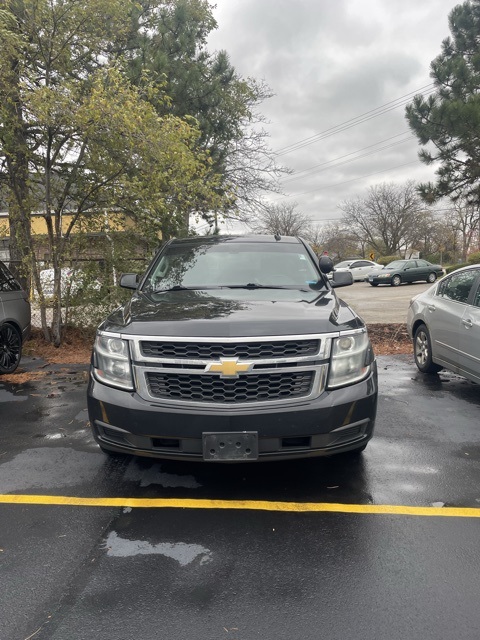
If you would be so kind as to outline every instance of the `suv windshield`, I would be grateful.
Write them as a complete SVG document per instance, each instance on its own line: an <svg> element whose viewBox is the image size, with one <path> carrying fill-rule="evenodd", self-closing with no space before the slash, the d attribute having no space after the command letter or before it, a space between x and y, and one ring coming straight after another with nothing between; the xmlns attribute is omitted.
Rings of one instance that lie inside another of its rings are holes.
<svg viewBox="0 0 480 640"><path fill-rule="evenodd" d="M186 242L169 245L157 260L143 285L142 289L149 292L160 291L175 288L209 288L252 285L294 288L304 288L310 284L316 284L321 278L313 261L302 244L249 242L207 243L203 244Z"/></svg>

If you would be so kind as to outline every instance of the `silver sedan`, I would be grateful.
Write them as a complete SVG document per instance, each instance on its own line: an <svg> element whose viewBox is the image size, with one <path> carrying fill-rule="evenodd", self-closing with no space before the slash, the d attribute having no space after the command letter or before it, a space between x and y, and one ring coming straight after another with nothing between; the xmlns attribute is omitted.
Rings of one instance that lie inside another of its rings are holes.
<svg viewBox="0 0 480 640"><path fill-rule="evenodd" d="M455 271L442 279L426 291L412 299L407 315L407 330L413 341L414 356L417 367L422 373L435 373L444 368L459 374L476 383L480 383L480 265L473 265Z"/></svg>

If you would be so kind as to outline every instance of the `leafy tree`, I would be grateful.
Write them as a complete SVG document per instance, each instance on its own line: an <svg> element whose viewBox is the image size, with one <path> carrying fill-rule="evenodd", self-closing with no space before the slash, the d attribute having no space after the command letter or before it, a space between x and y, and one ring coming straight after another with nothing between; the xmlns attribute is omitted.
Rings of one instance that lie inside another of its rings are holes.
<svg viewBox="0 0 480 640"><path fill-rule="evenodd" d="M422 146L419 157L426 164L438 163L436 183L420 184L420 193L425 200L432 202L446 195L456 199L463 196L470 203L480 203L480 142L478 134L480 123L480 41L478 35L480 31L480 0L470 0L455 7L448 16L451 35L443 41L441 54L431 62L431 74L436 92L428 97L417 95L406 109L406 119Z"/></svg>
<svg viewBox="0 0 480 640"><path fill-rule="evenodd" d="M155 104L159 114L171 113L181 117L192 116L197 120L201 133L198 143L203 150L208 150L212 162L210 171L221 178L217 191L223 196L223 209L214 214L235 212L235 217L247 220L263 205L262 198L265 192L279 192L277 177L287 170L276 164L274 156L267 143L268 136L263 127L264 119L258 111L258 106L272 95L265 83L241 77L232 65L225 50L211 54L206 49L207 36L217 25L211 12L211 5L205 0L179 0L165 3L142 0L133 18L135 26L132 30L129 45L129 75L135 83L141 84L145 70L156 83L164 83L165 92L171 99ZM188 214L195 213L209 221L213 213L204 210L185 213L185 232L188 227Z"/></svg>
<svg viewBox="0 0 480 640"><path fill-rule="evenodd" d="M368 190L366 196L343 202L339 207L343 212L342 222L356 237L363 246L368 246L380 255L396 255L415 245L418 240L419 223L423 215L424 208L413 181L409 181L401 186L390 182L372 186Z"/></svg>
<svg viewBox="0 0 480 640"><path fill-rule="evenodd" d="M123 72L118 52L127 46L129 35L127 19L135 6L128 0L66 0L52 3L47 0L11 0L0 14L0 156L3 181L8 194L11 247L11 257L29 266L40 296L44 334L58 345L61 340L61 263L68 255L69 237L82 224L86 227L107 209L132 217L146 235L156 236L163 225L178 226L185 210L202 207L221 208L222 204L210 159L198 146L200 133L194 121L166 113L160 117L152 105L168 100L147 78L138 87L132 86ZM55 273L53 321L49 330L30 228L30 217L33 210L43 212L47 227L51 259ZM63 223L65 212L70 214L68 226Z"/></svg>

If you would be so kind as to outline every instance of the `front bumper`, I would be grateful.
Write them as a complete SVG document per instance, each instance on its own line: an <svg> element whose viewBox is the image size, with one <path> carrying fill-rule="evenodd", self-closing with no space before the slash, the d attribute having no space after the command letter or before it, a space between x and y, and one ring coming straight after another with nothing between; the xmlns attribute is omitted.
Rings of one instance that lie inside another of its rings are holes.
<svg viewBox="0 0 480 640"><path fill-rule="evenodd" d="M91 374L88 389L88 411L95 439L102 448L112 451L150 457L192 461L203 460L203 434L214 432L258 432L258 460L279 460L331 455L363 447L373 435L378 392L376 364L374 361L369 377L359 383L338 389L328 390L313 400L294 401L279 406L249 408L246 404L216 408L188 407L187 403L166 406L159 402L146 402L134 392L123 391L101 384Z"/></svg>

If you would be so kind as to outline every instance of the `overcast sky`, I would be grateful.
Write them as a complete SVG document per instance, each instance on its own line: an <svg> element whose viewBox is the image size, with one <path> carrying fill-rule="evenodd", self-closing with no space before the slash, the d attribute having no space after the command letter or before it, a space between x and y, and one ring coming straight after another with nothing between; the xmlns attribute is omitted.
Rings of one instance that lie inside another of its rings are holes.
<svg viewBox="0 0 480 640"><path fill-rule="evenodd" d="M409 179L430 180L435 170L420 163L417 156L419 147L404 118L405 102L415 94L431 90L430 63L440 52L442 40L449 35L448 14L459 2L452 0L216 0L214 14L219 27L210 37L208 47L210 51L225 49L239 74L266 81L275 96L262 104L261 111L269 121L270 147L279 152L278 161L295 171L282 181L285 197L272 196L272 201L297 202L299 210L309 215L314 221L325 221L342 217L338 206L342 201L363 195L370 185L386 182L403 183ZM290 145L302 145L293 151Z"/></svg>

